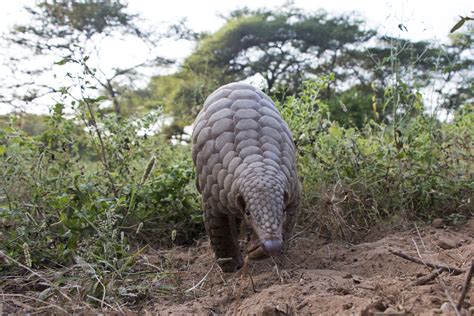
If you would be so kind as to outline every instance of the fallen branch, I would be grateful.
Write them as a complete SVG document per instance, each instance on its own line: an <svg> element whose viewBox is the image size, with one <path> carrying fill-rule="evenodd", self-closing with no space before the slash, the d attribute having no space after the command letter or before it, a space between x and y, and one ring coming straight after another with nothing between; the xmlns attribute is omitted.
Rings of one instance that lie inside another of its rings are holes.
<svg viewBox="0 0 474 316"><path fill-rule="evenodd" d="M465 282L462 289L461 295L457 304L457 308L460 310L465 298L467 293L469 290L471 284L471 280L474 272L474 260L471 261L471 266L468 272L466 277Z"/></svg>
<svg viewBox="0 0 474 316"><path fill-rule="evenodd" d="M424 285L433 280L441 274L444 270L442 269L437 269L430 273L430 274L423 277L418 278L413 284L415 286L419 286Z"/></svg>
<svg viewBox="0 0 474 316"><path fill-rule="evenodd" d="M460 269L443 265L433 263L421 260L405 254L397 251L389 250L390 253L397 256L421 265L424 265L431 268L436 269L441 269L442 271L446 271L453 275L457 275L462 274L466 271L464 271Z"/></svg>

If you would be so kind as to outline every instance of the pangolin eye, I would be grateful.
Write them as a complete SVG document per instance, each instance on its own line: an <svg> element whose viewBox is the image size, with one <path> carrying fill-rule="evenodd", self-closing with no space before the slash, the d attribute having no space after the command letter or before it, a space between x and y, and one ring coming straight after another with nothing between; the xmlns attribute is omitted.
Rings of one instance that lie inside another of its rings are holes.
<svg viewBox="0 0 474 316"><path fill-rule="evenodd" d="M242 211L247 212L245 202L242 196L243 195L238 194L236 197L236 203L238 207Z"/></svg>

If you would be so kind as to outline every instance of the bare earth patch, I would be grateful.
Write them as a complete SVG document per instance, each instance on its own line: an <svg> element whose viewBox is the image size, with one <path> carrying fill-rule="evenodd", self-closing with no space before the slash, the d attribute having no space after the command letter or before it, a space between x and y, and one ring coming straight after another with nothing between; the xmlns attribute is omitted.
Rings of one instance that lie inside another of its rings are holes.
<svg viewBox="0 0 474 316"><path fill-rule="evenodd" d="M441 228L425 227L408 231L373 235L369 240L356 245L339 242L327 242L304 238L296 239L287 257L277 259L278 263L270 259L258 262L249 262L248 273L242 277L242 271L224 275L214 263L207 242L195 248L176 249L167 255L180 269L180 287L186 291L181 297L163 297L155 301L153 305L145 308L147 312L165 314L197 314L212 315L217 314L266 315L319 314L396 315L413 314L417 315L456 314L449 300L457 303L467 274L453 275L446 271L422 286L413 283L435 270L391 254L390 250L402 252L419 259L468 271L474 256L474 233L472 220L462 228ZM473 297L472 288L463 302L462 314L473 314ZM240 290L241 295L239 303L237 299Z"/></svg>
<svg viewBox="0 0 474 316"><path fill-rule="evenodd" d="M22 277L14 276L3 278L8 281L0 285L0 315L14 313L64 314L75 313L81 314L174 315L350 315L457 315L454 306L459 302L468 271L474 258L474 218L467 223L458 227L446 227L439 225L426 226L399 231L373 233L358 244L330 241L302 234L295 238L288 254L280 258L248 263L247 269L232 273L223 273L214 261L208 242L204 241L193 247L178 247L164 251L149 249L140 255L133 272L128 274L118 291L116 280L107 284L107 293L119 293L114 298L96 298L77 299L81 293L81 281L91 281L89 276L62 284L61 291L69 294L69 301L56 294L49 297L45 291L51 284L44 284L47 276L57 275L58 271L38 271L38 275L27 274ZM474 315L474 292L472 286L463 300L460 315ZM433 274L436 269L427 267L430 263L455 268L448 271L442 269ZM422 260L421 264L397 256L392 252L399 252L416 260ZM422 279L431 275L431 280Z"/></svg>

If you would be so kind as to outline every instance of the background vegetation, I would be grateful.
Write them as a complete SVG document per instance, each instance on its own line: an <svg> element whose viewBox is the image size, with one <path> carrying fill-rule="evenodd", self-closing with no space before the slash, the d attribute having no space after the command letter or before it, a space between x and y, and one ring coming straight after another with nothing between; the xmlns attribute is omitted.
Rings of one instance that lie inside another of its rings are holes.
<svg viewBox="0 0 474 316"><path fill-rule="evenodd" d="M31 25L18 25L4 40L36 54L54 57L54 64L34 71L18 66L15 71L28 73L33 78L57 68L64 69L65 84L54 86L37 85L35 80L5 84L0 100L5 104L33 104L38 97L54 95L49 114L41 117L16 111L0 119L0 277L40 270L56 269L49 283L40 280L35 286L44 287L41 300L54 296L76 296L92 304L112 304L117 301L138 305L151 289L146 287L124 288L140 266L137 257L147 246L164 247L193 243L204 235L198 195L194 187L194 176L185 127L191 123L206 96L215 88L230 81L261 78L264 90L274 98L294 134L304 195L300 231L317 231L326 237L353 239L361 236L377 223L403 224L407 219L428 221L440 216L455 224L472 216L474 135L472 26L467 25L454 33L449 44L441 45L390 38L364 27L363 21L347 16L331 16L324 12L304 12L292 7L284 7L276 11L243 9L229 13L221 29L212 34L198 34L180 24L159 35L137 27L136 17L127 13L126 6L117 2L86 2L41 3L28 9L32 17ZM132 85L142 67L167 67L172 61L156 56L134 67L106 74L90 58L96 48L91 42L118 32L150 42L157 38L182 38L196 42L195 50L170 74L153 77L146 88L136 89ZM77 284L66 293L58 288L66 283ZM437 96L436 102L427 104L427 91ZM164 277L156 272L152 279L139 279L144 283ZM9 55L11 65L23 61Z"/></svg>

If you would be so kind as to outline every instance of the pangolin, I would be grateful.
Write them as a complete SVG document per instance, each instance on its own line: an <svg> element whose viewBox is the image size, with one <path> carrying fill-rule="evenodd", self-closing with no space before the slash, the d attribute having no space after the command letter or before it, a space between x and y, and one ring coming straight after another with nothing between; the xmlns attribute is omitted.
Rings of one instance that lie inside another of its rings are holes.
<svg viewBox="0 0 474 316"><path fill-rule="evenodd" d="M192 139L192 156L196 169L196 186L202 197L205 227L218 262L224 272L232 272L241 267L243 262L239 242L242 219L252 233L247 249L250 259L258 259L279 254L287 240L295 224L299 208L300 192L295 160L295 148L290 130L272 101L266 94L251 85L239 82L235 82L220 87L207 98L194 123Z"/></svg>

